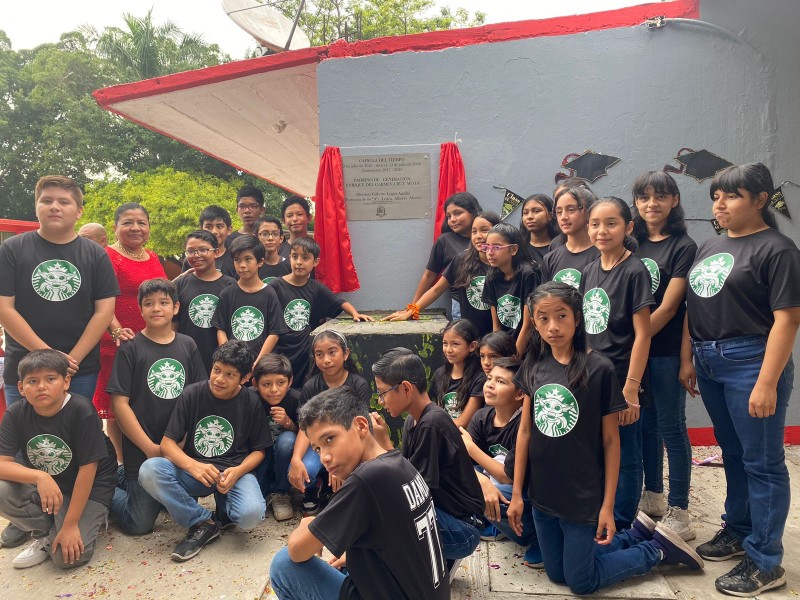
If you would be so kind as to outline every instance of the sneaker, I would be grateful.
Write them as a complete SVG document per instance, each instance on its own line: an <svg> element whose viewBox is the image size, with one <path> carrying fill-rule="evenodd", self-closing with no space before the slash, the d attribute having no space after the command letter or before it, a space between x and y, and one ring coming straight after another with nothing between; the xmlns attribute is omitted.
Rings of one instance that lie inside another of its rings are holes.
<svg viewBox="0 0 800 600"><path fill-rule="evenodd" d="M21 530L10 522L0 534L0 548L13 548L21 545L30 539L30 533Z"/></svg>
<svg viewBox="0 0 800 600"><path fill-rule="evenodd" d="M724 561L735 557L744 555L745 553L740 541L727 531L726 525L723 522L723 526L710 541L702 544L697 547L698 554L707 560L714 561Z"/></svg>
<svg viewBox="0 0 800 600"><path fill-rule="evenodd" d="M214 492L215 504L215 511L214 520L218 523L219 531L224 531L235 527L235 523L230 518L225 509L225 500L219 492Z"/></svg>
<svg viewBox="0 0 800 600"><path fill-rule="evenodd" d="M647 541L651 539L656 528L656 522L651 519L647 514L642 511L639 511L631 526L631 530L635 538L637 543L643 541Z"/></svg>
<svg viewBox="0 0 800 600"><path fill-rule="evenodd" d="M644 489L639 504L638 509L648 515L648 516L658 518L663 517L667 509L667 501L663 493L652 492Z"/></svg>
<svg viewBox="0 0 800 600"><path fill-rule="evenodd" d="M455 559L450 567L449 574L449 583L453 584L452 583L456 575L458 569L463 561L463 559Z"/></svg>
<svg viewBox="0 0 800 600"><path fill-rule="evenodd" d="M703 560L677 533L660 523L658 523L654 532L651 544L661 551L662 557L662 562L666 564L682 564L687 566L692 570L700 570L704 568L704 564Z"/></svg>
<svg viewBox="0 0 800 600"><path fill-rule="evenodd" d="M177 545L171 556L172 560L179 562L184 562L196 556L205 545L219 538L219 524L213 519L211 523L204 521L191 527L185 539Z"/></svg>
<svg viewBox="0 0 800 600"><path fill-rule="evenodd" d="M274 516L277 521L285 521L293 518L294 514L294 510L289 495L284 493L274 493L270 495L269 502L271 505Z"/></svg>
<svg viewBox="0 0 800 600"><path fill-rule="evenodd" d="M47 537L34 539L32 543L12 560L12 566L17 569L22 569L31 567L39 564L46 560L50 557L49 550L49 542Z"/></svg>
<svg viewBox="0 0 800 600"><path fill-rule="evenodd" d="M755 564L749 557L745 556L743 560L728 573L716 579L715 584L717 589L722 592L731 595L743 597L750 597L755 596L765 591L782 587L786 585L785 572L781 566L777 566L768 572L760 571Z"/></svg>
<svg viewBox="0 0 800 600"><path fill-rule="evenodd" d="M490 523L481 531L480 538L483 541L495 542L507 539L507 536Z"/></svg>
<svg viewBox="0 0 800 600"><path fill-rule="evenodd" d="M302 510L303 516L314 516L320 511L320 490L322 486L322 482L319 480L306 490L302 503Z"/></svg>
<svg viewBox="0 0 800 600"><path fill-rule="evenodd" d="M673 530L685 541L689 541L696 538L696 532L691 523L691 518L687 509L682 509L675 506L669 506L665 515L661 521L661 523Z"/></svg>

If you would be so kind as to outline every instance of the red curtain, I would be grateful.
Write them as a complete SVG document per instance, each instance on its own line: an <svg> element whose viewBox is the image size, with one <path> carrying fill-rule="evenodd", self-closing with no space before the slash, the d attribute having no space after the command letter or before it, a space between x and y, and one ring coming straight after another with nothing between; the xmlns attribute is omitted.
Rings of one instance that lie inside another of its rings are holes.
<svg viewBox="0 0 800 600"><path fill-rule="evenodd" d="M315 204L315 218L314 237L321 248L321 260L316 269L316 277L335 293L356 291L361 287L353 261L350 236L347 225L343 181L343 169L340 148L328 146L321 157L316 187Z"/></svg>
<svg viewBox="0 0 800 600"><path fill-rule="evenodd" d="M466 191L466 178L463 164L458 147L455 143L451 142L441 143L437 210L436 208L434 231L434 241L439 237L444 218L444 203L453 194Z"/></svg>

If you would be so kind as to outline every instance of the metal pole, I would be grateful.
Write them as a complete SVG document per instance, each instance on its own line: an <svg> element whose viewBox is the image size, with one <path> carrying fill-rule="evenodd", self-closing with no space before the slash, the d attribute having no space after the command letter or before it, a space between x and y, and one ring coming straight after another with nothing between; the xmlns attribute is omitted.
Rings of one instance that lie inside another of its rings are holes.
<svg viewBox="0 0 800 600"><path fill-rule="evenodd" d="M289 50L294 33L299 21L303 7L304 9L305 0L301 0L300 4L293 23L286 45L285 50Z"/></svg>

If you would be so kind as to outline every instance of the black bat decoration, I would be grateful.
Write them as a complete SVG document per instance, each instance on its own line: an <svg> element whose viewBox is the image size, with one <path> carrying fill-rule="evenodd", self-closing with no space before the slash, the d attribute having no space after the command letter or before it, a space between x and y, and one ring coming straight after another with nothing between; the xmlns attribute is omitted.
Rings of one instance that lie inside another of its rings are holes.
<svg viewBox="0 0 800 600"><path fill-rule="evenodd" d="M584 178L593 183L602 176L607 175L607 169L622 160L618 157L596 153L590 150L588 150L581 155L563 164L564 167L572 171L578 177Z"/></svg>
<svg viewBox="0 0 800 600"><path fill-rule="evenodd" d="M700 182L708 178L712 177L717 173L727 167L732 166L732 163L704 149L697 151L690 148L681 148L675 158L681 165L680 169L670 165L665 165L664 172L683 173L695 179Z"/></svg>

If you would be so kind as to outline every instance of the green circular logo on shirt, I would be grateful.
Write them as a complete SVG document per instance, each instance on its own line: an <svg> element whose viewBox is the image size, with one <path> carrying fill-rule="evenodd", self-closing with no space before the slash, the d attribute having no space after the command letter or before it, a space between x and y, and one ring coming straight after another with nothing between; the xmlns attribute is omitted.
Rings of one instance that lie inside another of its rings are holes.
<svg viewBox="0 0 800 600"><path fill-rule="evenodd" d="M239 340L246 341L250 341L259 337L264 332L264 317L262 312L258 309L252 306L242 306L233 313L231 320L231 327L234 337Z"/></svg>
<svg viewBox="0 0 800 600"><path fill-rule="evenodd" d="M41 434L30 439L26 445L26 451L28 459L35 469L46 472L53 477L65 471L70 464L73 454L71 449L60 437L49 434Z"/></svg>
<svg viewBox="0 0 800 600"><path fill-rule="evenodd" d="M273 277L267 276L269 277L264 277L262 280L263 283L269 285L272 281L276 279L278 277Z"/></svg>
<svg viewBox="0 0 800 600"><path fill-rule="evenodd" d="M544 435L550 437L560 437L570 432L577 423L579 415L579 407L577 401L568 388L558 384L547 384L540 387L535 393L533 398L534 404L534 420L538 430Z"/></svg>
<svg viewBox="0 0 800 600"><path fill-rule="evenodd" d="M708 298L712 297L721 291L727 278L730 274L734 265L734 257L728 253L720 253L711 256L703 260L692 269L689 275L689 285L695 294L703 298Z"/></svg>
<svg viewBox="0 0 800 600"><path fill-rule="evenodd" d="M610 313L610 300L606 292L601 288L593 288L586 293L584 297L583 312L587 334L598 334L603 332L607 329Z"/></svg>
<svg viewBox="0 0 800 600"><path fill-rule="evenodd" d="M198 453L208 458L219 456L225 454L232 446L234 438L234 431L230 422L225 418L214 415L210 415L199 421L196 426L193 440L194 446Z"/></svg>
<svg viewBox="0 0 800 600"><path fill-rule="evenodd" d="M457 409L457 402L456 400L457 396L457 392L449 392L443 395L442 402L443 407L453 419L460 417L461 411Z"/></svg>
<svg viewBox="0 0 800 600"><path fill-rule="evenodd" d="M188 312L191 322L196 326L200 328L212 328L211 322L216 308L220 299L216 295L210 294L203 294L197 296L190 301L188 308Z"/></svg>
<svg viewBox="0 0 800 600"><path fill-rule="evenodd" d="M485 276L475 276L471 281L466 290L467 299L470 305L477 310L488 310L489 306L482 301L482 295L485 283Z"/></svg>
<svg viewBox="0 0 800 600"><path fill-rule="evenodd" d="M506 295L498 298L496 310L498 319L502 325L515 330L520 321L522 312L520 299L512 295Z"/></svg>
<svg viewBox="0 0 800 600"><path fill-rule="evenodd" d="M284 311L284 319L287 326L294 331L302 331L308 326L310 318L311 307L310 303L302 299L295 299L288 303Z"/></svg>
<svg viewBox="0 0 800 600"><path fill-rule="evenodd" d="M660 285L661 273L657 263L653 260L649 258L643 258L641 259L647 270L650 276L651 282L651 292L655 293L659 286Z"/></svg>
<svg viewBox="0 0 800 600"><path fill-rule="evenodd" d="M578 289L581 279L581 271L571 268L566 268L557 272L553 278L553 281L564 283Z"/></svg>
<svg viewBox="0 0 800 600"><path fill-rule="evenodd" d="M182 364L177 360L170 358L166 358L155 361L148 371L147 379L148 386L151 392L156 396L163 399L173 399L178 397L181 393L185 384L186 376L185 370Z"/></svg>
<svg viewBox="0 0 800 600"><path fill-rule="evenodd" d="M32 287L39 296L46 300L57 302L70 299L77 293L81 286L81 275L77 268L69 262L64 260L49 260L41 263L34 269L31 278Z"/></svg>

